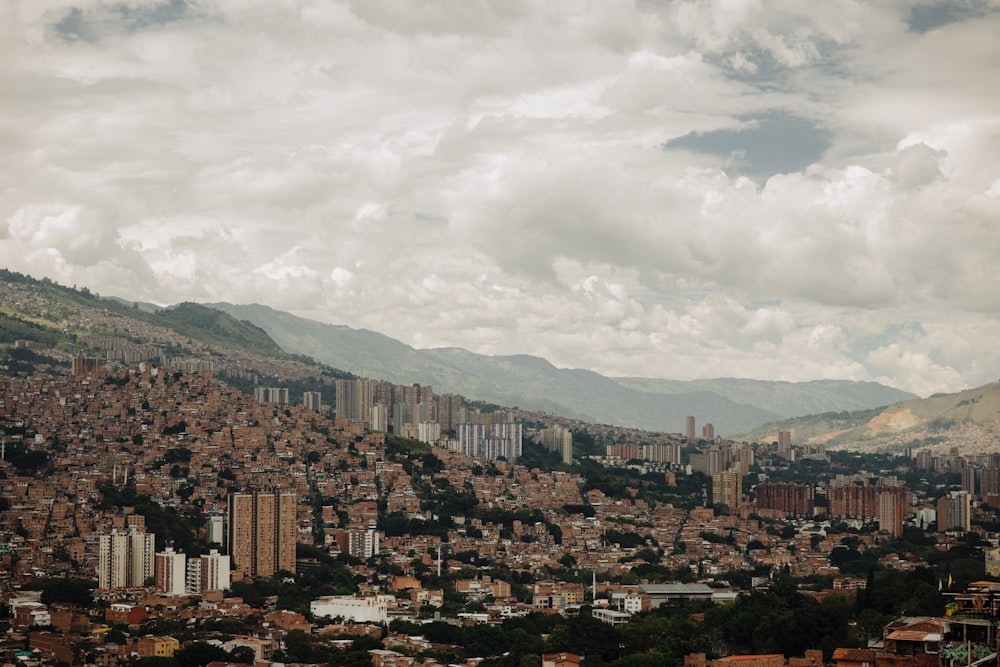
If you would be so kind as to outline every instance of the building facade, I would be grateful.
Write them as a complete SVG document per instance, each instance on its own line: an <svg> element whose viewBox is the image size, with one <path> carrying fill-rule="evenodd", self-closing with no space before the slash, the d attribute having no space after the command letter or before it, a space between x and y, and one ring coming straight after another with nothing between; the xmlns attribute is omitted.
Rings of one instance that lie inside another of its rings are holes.
<svg viewBox="0 0 1000 667"><path fill-rule="evenodd" d="M280 570L295 572L295 547L297 538L296 513L297 498L294 492L255 492L230 495L228 501L229 554L233 570L247 577L270 576Z"/></svg>
<svg viewBox="0 0 1000 667"><path fill-rule="evenodd" d="M155 584L157 591L166 595L184 595L186 591L186 572L187 560L184 553L177 552L169 545L164 551L155 554Z"/></svg>
<svg viewBox="0 0 1000 667"><path fill-rule="evenodd" d="M457 450L472 457L493 460L502 457L513 464L522 454L522 424L514 422L505 422L486 424L458 424L457 429Z"/></svg>
<svg viewBox="0 0 1000 667"><path fill-rule="evenodd" d="M116 588L142 587L154 575L154 535L136 530L125 532L114 530L109 534L99 535L98 583L99 589L108 590Z"/></svg>

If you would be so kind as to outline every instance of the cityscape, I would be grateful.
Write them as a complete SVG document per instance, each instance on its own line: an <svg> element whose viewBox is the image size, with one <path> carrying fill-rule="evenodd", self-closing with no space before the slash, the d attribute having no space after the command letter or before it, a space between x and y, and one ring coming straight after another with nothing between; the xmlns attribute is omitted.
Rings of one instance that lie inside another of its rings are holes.
<svg viewBox="0 0 1000 667"><path fill-rule="evenodd" d="M0 667L1000 667L1000 88L1000 0L0 0Z"/></svg>
<svg viewBox="0 0 1000 667"><path fill-rule="evenodd" d="M119 311L70 306L16 281L5 287L34 308L58 310L76 327L97 317L102 335L72 336L72 347L19 337L7 343L6 374L0 386L0 588L4 604L3 660L12 664L110 665L292 663L400 665L654 664L717 665L737 660L770 666L867 663L928 667L995 661L1000 562L1000 454L946 437L914 438L892 453L864 454L797 439L793 430L776 429L772 441L733 440L691 415L671 434L591 423L475 401L419 384L403 385L357 377L337 377L303 359L270 358L187 338ZM840 614L784 640L763 628L776 621L763 612L748 637L731 615L780 594L810 599L816 614ZM644 644L631 635L658 623L660 640ZM310 373L323 381L295 394L290 387Z"/></svg>

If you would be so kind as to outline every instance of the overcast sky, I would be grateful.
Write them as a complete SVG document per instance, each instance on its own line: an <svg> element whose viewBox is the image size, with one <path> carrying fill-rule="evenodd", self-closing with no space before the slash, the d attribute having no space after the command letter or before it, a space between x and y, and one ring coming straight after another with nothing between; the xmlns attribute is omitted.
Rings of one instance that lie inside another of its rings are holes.
<svg viewBox="0 0 1000 667"><path fill-rule="evenodd" d="M1 0L0 5L0 261L6 268L134 301L262 303L319 321L378 330L417 347L458 346L486 354L539 354L560 367L588 368L607 374L687 379L724 376L793 380L828 378L875 380L923 395L975 386L1000 376L1000 1L838 0L519 1L293 0Z"/></svg>

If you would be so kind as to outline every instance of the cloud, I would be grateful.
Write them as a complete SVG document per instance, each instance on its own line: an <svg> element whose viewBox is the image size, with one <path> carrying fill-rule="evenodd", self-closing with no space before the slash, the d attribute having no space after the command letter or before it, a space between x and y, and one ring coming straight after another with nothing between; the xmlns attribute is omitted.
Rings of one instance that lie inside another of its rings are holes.
<svg viewBox="0 0 1000 667"><path fill-rule="evenodd" d="M930 4L834 2L810 5L690 0L670 3L398 2L313 0L47 0L0 6L0 83L7 92L0 117L0 258L6 267L134 300L262 302L323 321L372 328L420 346L457 345L487 353L539 353L561 366L587 367L611 374L688 378L722 375L804 380L819 377L874 379L925 393L994 379L996 360L985 350L997 335L1000 190L997 79L997 13L985 3L965 3L958 12ZM903 324L917 321L924 327L914 335Z"/></svg>

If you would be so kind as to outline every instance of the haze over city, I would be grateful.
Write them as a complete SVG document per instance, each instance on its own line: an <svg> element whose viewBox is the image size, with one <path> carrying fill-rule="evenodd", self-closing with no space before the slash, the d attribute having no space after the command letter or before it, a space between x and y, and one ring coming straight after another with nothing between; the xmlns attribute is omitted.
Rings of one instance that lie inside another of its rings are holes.
<svg viewBox="0 0 1000 667"><path fill-rule="evenodd" d="M725 376L794 380L829 378L873 380L923 395L983 384L998 378L1000 213L1000 107L994 82L1000 80L1000 2L901 2L466 2L148 0L102 1L17 0L0 4L0 262L3 267L135 301L260 303L324 322L374 329L417 347L458 346L486 354L536 353L561 367L589 368L601 373L686 379Z"/></svg>

